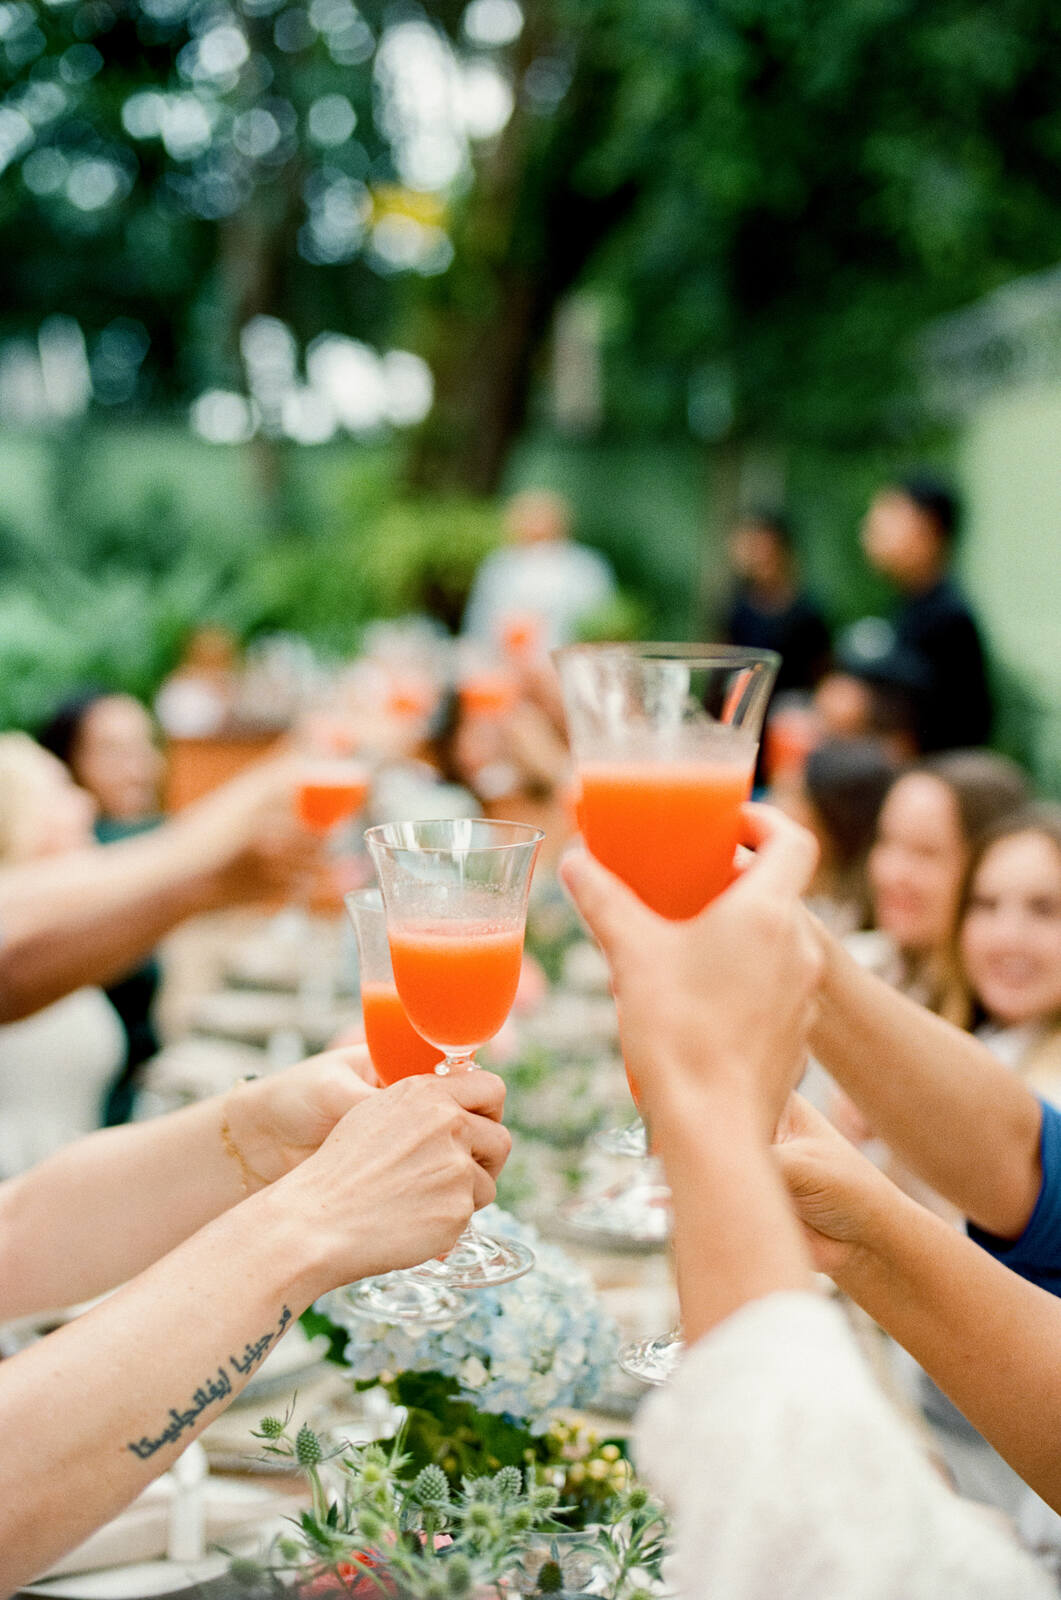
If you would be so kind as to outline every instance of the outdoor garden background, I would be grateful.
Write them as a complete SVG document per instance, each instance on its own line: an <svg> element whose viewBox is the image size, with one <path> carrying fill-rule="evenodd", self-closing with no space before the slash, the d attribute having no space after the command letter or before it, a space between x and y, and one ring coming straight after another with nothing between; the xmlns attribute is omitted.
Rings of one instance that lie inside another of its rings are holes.
<svg viewBox="0 0 1061 1600"><path fill-rule="evenodd" d="M519 485L548 483L571 496L580 537L611 555L627 596L614 628L674 638L708 636L724 573L719 537L741 502L785 500L794 513L811 582L838 624L885 604L857 553L857 521L882 473L920 459L952 467L970 502L963 572L989 634L1004 708L1001 739L1061 788L1061 478L1061 118L1061 12L1046 0L482 0L400 0L4 0L0 15L0 720L30 726L75 682L154 692L195 621L221 620L244 637L295 629L327 652L351 653L366 619L427 607L454 623L472 568L498 530L498 497Z"/></svg>

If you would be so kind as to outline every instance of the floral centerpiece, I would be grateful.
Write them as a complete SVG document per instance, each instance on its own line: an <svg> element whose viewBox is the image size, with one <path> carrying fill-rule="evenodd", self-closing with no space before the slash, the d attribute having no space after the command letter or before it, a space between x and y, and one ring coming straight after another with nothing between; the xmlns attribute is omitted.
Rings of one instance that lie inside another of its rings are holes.
<svg viewBox="0 0 1061 1600"><path fill-rule="evenodd" d="M455 1486L463 1476L481 1475L507 1465L521 1466L558 1460L558 1446L550 1434L557 1410L590 1405L614 1368L619 1331L601 1305L591 1281L559 1248L541 1242L533 1229L495 1207L483 1215L491 1231L531 1244L536 1256L535 1270L512 1283L467 1295L466 1309L452 1326L439 1329L381 1323L366 1317L343 1289L319 1301L310 1327L331 1331L334 1352L362 1388L379 1383L406 1413L404 1447L416 1469L430 1463L441 1467ZM620 1450L616 1445L610 1488L621 1487Z"/></svg>
<svg viewBox="0 0 1061 1600"><path fill-rule="evenodd" d="M465 1479L455 1492L440 1467L426 1465L411 1479L400 1439L389 1444L341 1445L329 1456L325 1442L306 1424L292 1438L286 1418L264 1418L259 1435L268 1453L290 1459L308 1478L312 1504L273 1544L263 1562L234 1562L231 1574L242 1600L296 1595L299 1600L400 1600L461 1600L475 1596L555 1595L577 1591L618 1600L648 1600L661 1566L665 1528L661 1512L645 1490L636 1485L610 1503L608 1521L583 1534L568 1535L557 1491L511 1465L486 1476Z"/></svg>

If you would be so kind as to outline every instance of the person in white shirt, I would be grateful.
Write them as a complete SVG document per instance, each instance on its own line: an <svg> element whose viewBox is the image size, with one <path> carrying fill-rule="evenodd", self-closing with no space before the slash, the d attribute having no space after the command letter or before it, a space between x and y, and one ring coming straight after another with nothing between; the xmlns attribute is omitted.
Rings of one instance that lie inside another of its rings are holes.
<svg viewBox="0 0 1061 1600"><path fill-rule="evenodd" d="M571 540L571 507L562 496L536 488L516 495L507 504L505 520L507 542L484 559L477 573L463 619L463 632L497 649L505 647L511 629L539 653L576 640L580 624L615 598L616 586L613 570L603 555Z"/></svg>
<svg viewBox="0 0 1061 1600"><path fill-rule="evenodd" d="M675 1261L687 1353L675 1379L644 1409L639 1426L639 1461L669 1501L676 1525L675 1580L686 1600L1038 1600L1056 1594L1050 1578L975 1507L957 1499L930 1467L863 1367L840 1312L815 1293L808 1239L817 1239L817 1266L828 1266L830 1248L853 1280L862 1257L831 1237L823 1213L793 1212L770 1144L801 1065L823 978L823 956L799 900L814 871L816 852L812 836L764 807L747 808L748 839L757 854L738 882L691 922L666 922L584 853L567 859L562 874L608 960L620 1014L623 1051L673 1195ZM976 1423L1026 1472L1035 1455L1024 1390L1036 1375L1031 1328L1061 1354L1061 1304L1017 1277L907 1198L852 1150L859 1164L899 1205L899 1223L879 1270L876 1305L887 1304L888 1266L895 1266L910 1347L961 1402L998 1382L1002 1391L983 1402ZM1061 1458L1046 1428L1039 1446L1059 1470L1044 1472L1037 1486L1048 1497L1061 1487ZM902 1257L909 1207L916 1216L913 1261ZM1002 1338L1014 1334L1021 1360L1014 1374ZM995 1353L994 1367L973 1366L973 1354ZM971 1042L934 1017L927 1020L965 1045Z"/></svg>

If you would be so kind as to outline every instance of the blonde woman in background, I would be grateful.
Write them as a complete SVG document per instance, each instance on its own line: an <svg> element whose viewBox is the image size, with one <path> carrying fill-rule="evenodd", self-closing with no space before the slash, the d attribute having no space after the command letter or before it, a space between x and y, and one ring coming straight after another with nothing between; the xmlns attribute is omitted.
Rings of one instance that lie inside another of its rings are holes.
<svg viewBox="0 0 1061 1600"><path fill-rule="evenodd" d="M103 1095L124 1061L126 1041L119 1017L100 987L83 986L22 1020L0 1025L0 1176L10 1176L28 1169L69 1141L100 1126ZM75 783L65 765L23 733L0 734L0 866L17 866L93 847L96 805L89 793Z"/></svg>

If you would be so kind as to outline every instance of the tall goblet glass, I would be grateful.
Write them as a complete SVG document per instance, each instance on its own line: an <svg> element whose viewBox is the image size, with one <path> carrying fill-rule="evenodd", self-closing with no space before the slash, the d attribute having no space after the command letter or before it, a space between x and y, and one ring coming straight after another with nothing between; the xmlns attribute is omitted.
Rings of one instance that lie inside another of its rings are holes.
<svg viewBox="0 0 1061 1600"><path fill-rule="evenodd" d="M725 645L648 644L572 646L555 654L579 784L579 822L587 848L658 913L675 921L692 917L733 880L740 827L740 808L750 793L760 732L779 662L777 654ZM619 1357L624 1369L650 1382L662 1382L681 1352L680 1333L626 1347Z"/></svg>
<svg viewBox="0 0 1061 1600"><path fill-rule="evenodd" d="M530 882L543 833L525 824L468 818L385 824L368 830L365 835L381 884L395 985L411 1024L445 1057L434 1070L440 1075L476 1070L475 1052L499 1031L511 1008L519 979ZM481 1234L473 1220L444 1261L417 1270L431 1274L450 1288L492 1287L522 1276L533 1264L533 1254L522 1245Z"/></svg>
<svg viewBox="0 0 1061 1600"><path fill-rule="evenodd" d="M441 1053L415 1032L406 1015L395 986L387 936L386 916L380 891L376 888L350 892L343 900L353 924L358 945L361 1000L367 1045L377 1075L386 1087L412 1075L433 1074ZM427 1282L415 1269L407 1269L364 1280L336 1292L348 1309L360 1315L388 1323L414 1322L436 1327L452 1323L461 1312L462 1299L439 1284Z"/></svg>

